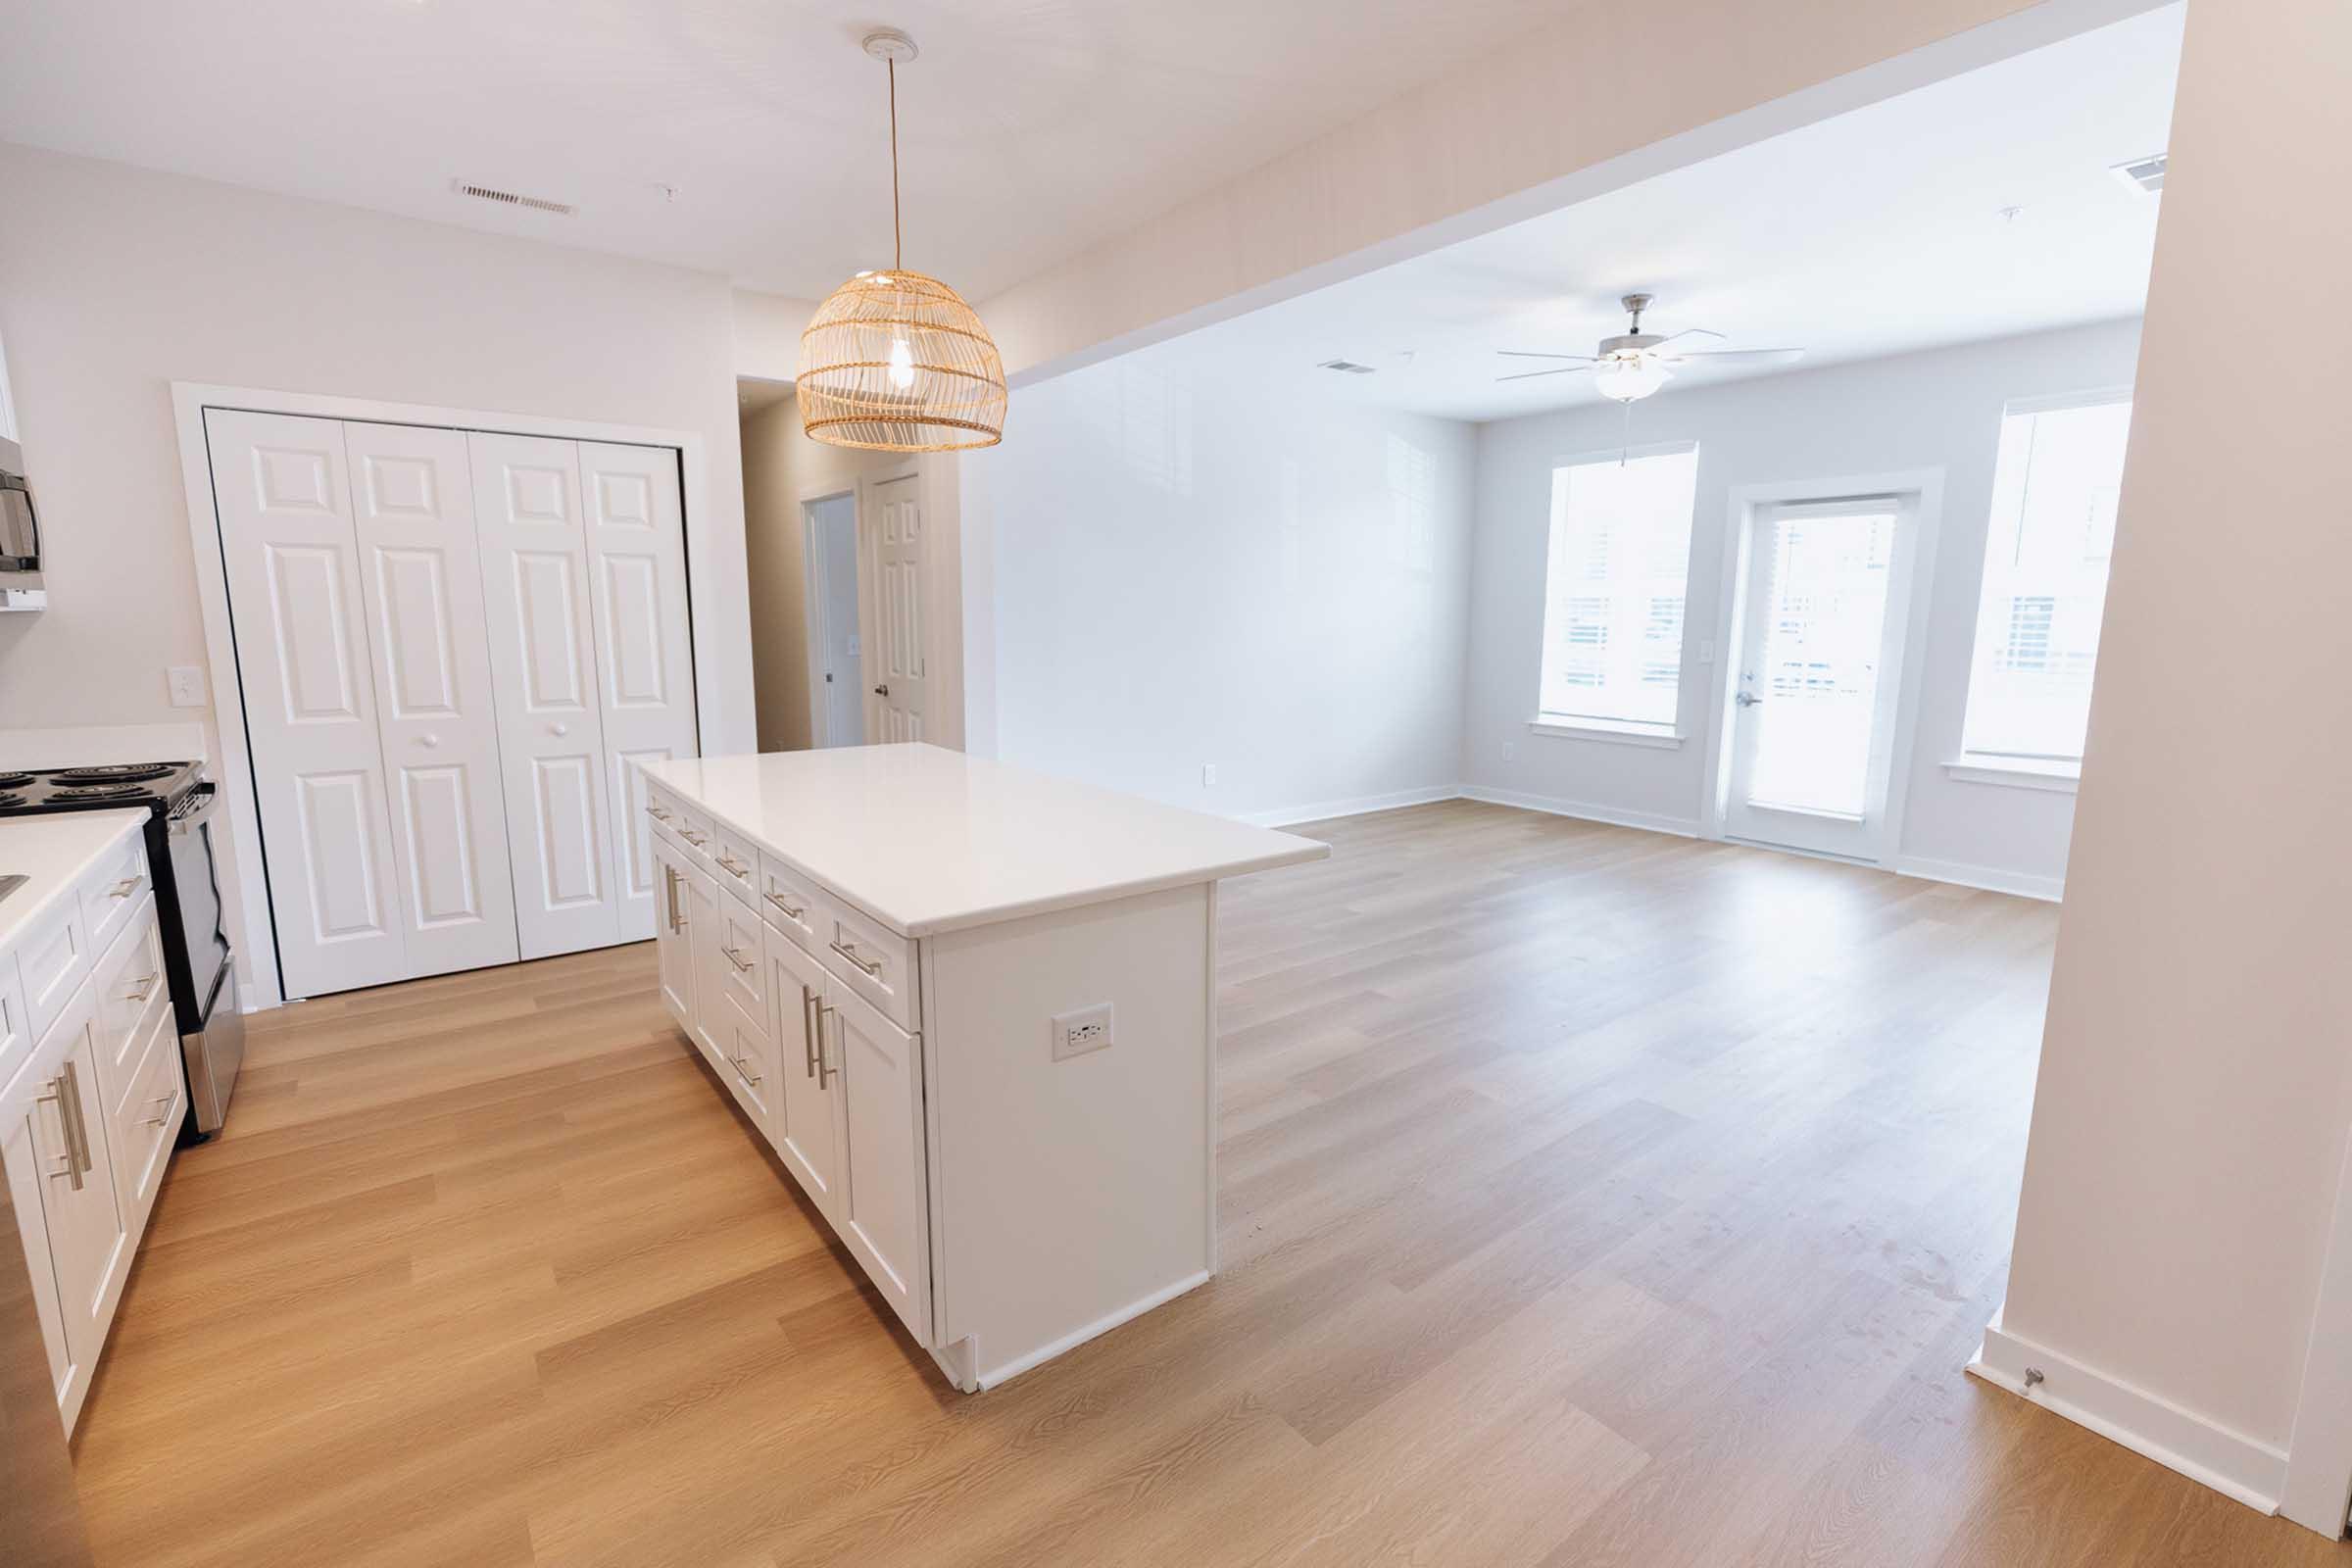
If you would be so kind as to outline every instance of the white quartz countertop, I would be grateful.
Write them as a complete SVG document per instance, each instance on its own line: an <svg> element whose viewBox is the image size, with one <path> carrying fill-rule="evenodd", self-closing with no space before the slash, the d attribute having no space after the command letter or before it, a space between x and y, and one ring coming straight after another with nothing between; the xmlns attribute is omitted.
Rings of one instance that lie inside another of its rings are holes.
<svg viewBox="0 0 2352 1568"><path fill-rule="evenodd" d="M1322 858L1330 848L1318 841L1159 804L923 744L905 744L670 760L645 764L647 773L904 936L916 937Z"/></svg>
<svg viewBox="0 0 2352 1568"><path fill-rule="evenodd" d="M140 828L150 813L139 810L72 811L0 819L0 875L24 875L27 882L0 901L0 950L4 948L61 898L72 897L74 886L108 849Z"/></svg>

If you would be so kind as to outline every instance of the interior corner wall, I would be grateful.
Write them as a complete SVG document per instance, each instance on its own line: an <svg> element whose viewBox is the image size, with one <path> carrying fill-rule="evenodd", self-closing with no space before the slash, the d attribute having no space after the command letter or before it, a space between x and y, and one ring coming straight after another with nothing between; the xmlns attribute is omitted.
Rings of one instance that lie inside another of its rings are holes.
<svg viewBox="0 0 2352 1568"><path fill-rule="evenodd" d="M1264 820L1454 792L1475 433L1461 422L1351 408L1220 372L1171 344L1014 390L1004 446L965 457L966 530L975 550L992 538L991 559L972 572L993 581L993 657L973 656L975 694L994 684L993 710L972 721L1004 760L1197 808Z"/></svg>
<svg viewBox="0 0 2352 1568"><path fill-rule="evenodd" d="M1929 620L1909 630L1927 638L1912 770L1893 784L1907 793L1897 863L1996 887L2055 895L2065 876L2074 801L2067 793L1960 781L1944 769L1959 753L2001 416L2006 401L2131 384L2138 325L2129 319L1705 387L1683 382L1633 407L1629 438L1637 444L1695 440L1699 456L1679 710L1685 743L1675 751L1535 733L1552 468L1564 457L1616 450L1630 426L1618 405L1588 406L1482 425L1462 778L1470 785L1592 815L1690 833L1702 829L1710 788L1707 738L1725 704L1726 648L1703 663L1700 645L1721 640L1732 491L1741 485L1938 468L1944 487Z"/></svg>
<svg viewBox="0 0 2352 1568"><path fill-rule="evenodd" d="M2342 722L2352 628L2342 603L2352 564L2343 479L2352 318L2330 309L2297 314L2288 353L2215 353L2244 335L2248 280L2352 276L2352 208L2312 194L2352 188L2352 14L2337 0L2191 0L2066 903L2061 920L2003 1329L2205 1424L2276 1448L2289 1444L2308 1347L2336 1349L2352 1323L2313 1325L2322 1270L2352 1114L2352 916L2348 916L2344 781L2352 775L2352 730ZM2342 1526L2343 1471L2330 1484L2333 1517L2309 1519L2332 1535Z"/></svg>

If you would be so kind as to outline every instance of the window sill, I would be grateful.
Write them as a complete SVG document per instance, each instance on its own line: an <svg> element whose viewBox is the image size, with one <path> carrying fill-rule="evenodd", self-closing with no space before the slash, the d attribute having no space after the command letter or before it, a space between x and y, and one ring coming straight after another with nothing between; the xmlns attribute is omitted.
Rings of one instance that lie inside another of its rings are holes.
<svg viewBox="0 0 2352 1568"><path fill-rule="evenodd" d="M1946 774L1957 781L2072 794L2078 790L2080 763L2052 761L2042 762L2015 759L1964 755L1944 764Z"/></svg>
<svg viewBox="0 0 2352 1568"><path fill-rule="evenodd" d="M1663 727L1593 718L1573 718L1556 715L1539 715L1528 722L1529 731L1539 735L1663 749L1679 749L1686 739L1682 733Z"/></svg>

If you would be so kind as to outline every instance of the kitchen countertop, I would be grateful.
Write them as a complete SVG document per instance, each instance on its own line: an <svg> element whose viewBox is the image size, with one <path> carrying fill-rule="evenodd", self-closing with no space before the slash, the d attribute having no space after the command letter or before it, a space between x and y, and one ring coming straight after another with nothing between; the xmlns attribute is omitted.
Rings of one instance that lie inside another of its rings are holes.
<svg viewBox="0 0 2352 1568"><path fill-rule="evenodd" d="M0 901L0 948L4 948L62 897L71 897L75 884L104 852L142 826L150 812L143 810L70 811L0 819L0 875L22 874L28 882Z"/></svg>
<svg viewBox="0 0 2352 1568"><path fill-rule="evenodd" d="M644 764L648 777L669 786L736 831L778 854L827 890L911 938L1327 858L1330 847L1317 841L1156 803L917 743L669 760Z"/></svg>

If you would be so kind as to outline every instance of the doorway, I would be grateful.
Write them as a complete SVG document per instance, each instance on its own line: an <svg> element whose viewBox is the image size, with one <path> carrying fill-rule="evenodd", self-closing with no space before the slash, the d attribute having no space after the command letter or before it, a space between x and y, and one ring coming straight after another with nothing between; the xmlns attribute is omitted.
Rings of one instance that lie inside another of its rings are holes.
<svg viewBox="0 0 2352 1568"><path fill-rule="evenodd" d="M1737 565L1717 803L1720 833L1729 839L1876 864L1891 862L1901 801L1889 797L1897 757L1909 751L1913 605L1925 588L1934 514L1932 485L1848 485L1790 486L1735 498Z"/></svg>
<svg viewBox="0 0 2352 1568"><path fill-rule="evenodd" d="M864 741L859 616L858 514L856 492L844 492L804 502L806 595L812 747L860 746Z"/></svg>

